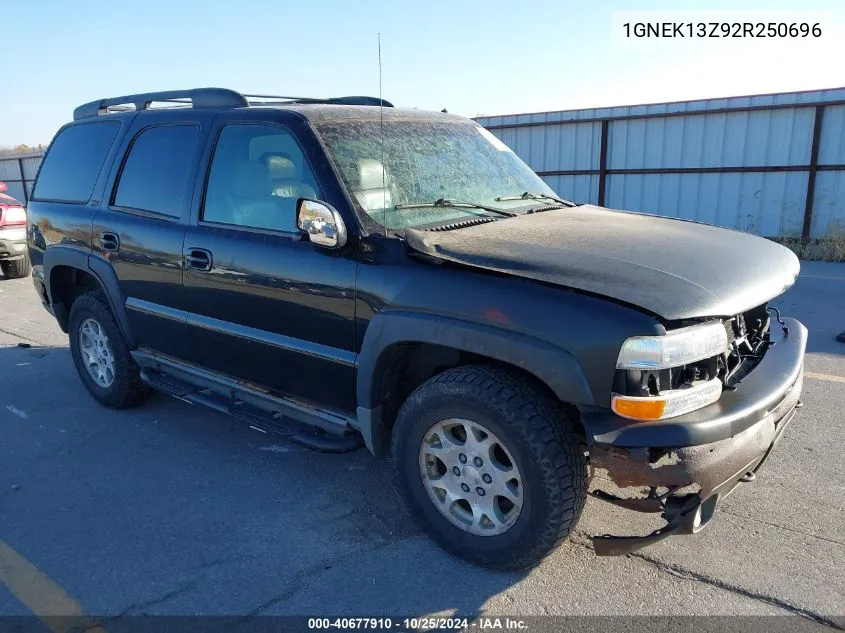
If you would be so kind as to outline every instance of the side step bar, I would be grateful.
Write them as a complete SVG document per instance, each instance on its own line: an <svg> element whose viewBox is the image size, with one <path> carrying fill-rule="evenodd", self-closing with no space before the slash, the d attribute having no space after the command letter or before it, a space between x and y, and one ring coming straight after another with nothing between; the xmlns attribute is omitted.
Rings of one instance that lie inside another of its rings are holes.
<svg viewBox="0 0 845 633"><path fill-rule="evenodd" d="M130 353L141 368L141 378L153 388L192 404L198 404L231 416L264 433L285 435L294 442L318 452L341 453L354 451L364 446L363 438L354 428L354 418L336 412L323 410L300 401L267 392L242 381L167 357L136 349Z"/></svg>

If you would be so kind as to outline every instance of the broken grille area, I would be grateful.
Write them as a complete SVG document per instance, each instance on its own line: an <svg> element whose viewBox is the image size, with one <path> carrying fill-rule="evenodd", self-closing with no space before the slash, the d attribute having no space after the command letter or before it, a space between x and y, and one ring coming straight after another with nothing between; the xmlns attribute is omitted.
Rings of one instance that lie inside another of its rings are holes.
<svg viewBox="0 0 845 633"><path fill-rule="evenodd" d="M725 326L728 337L728 351L720 360L721 365L720 376L726 388L732 388L756 366L763 357L769 346L770 319L767 303L725 321Z"/></svg>

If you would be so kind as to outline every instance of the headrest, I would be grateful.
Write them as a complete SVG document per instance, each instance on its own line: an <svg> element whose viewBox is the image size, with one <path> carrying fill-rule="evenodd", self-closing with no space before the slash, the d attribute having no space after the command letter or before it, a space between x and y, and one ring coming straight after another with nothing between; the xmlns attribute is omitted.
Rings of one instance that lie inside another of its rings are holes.
<svg viewBox="0 0 845 633"><path fill-rule="evenodd" d="M271 179L276 180L294 180L298 179L298 172L297 167L293 161L287 156L281 153L268 152L261 155L260 161L265 165Z"/></svg>
<svg viewBox="0 0 845 633"><path fill-rule="evenodd" d="M267 170L264 166L259 163L247 162L237 163L232 173L232 181L231 194L237 197L252 198L269 196L272 190L272 183Z"/></svg>
<svg viewBox="0 0 845 633"><path fill-rule="evenodd" d="M360 190L379 189L383 189L389 181L387 177L387 173L382 163L379 161L371 159L362 159L358 161L358 170L359 180L358 187Z"/></svg>

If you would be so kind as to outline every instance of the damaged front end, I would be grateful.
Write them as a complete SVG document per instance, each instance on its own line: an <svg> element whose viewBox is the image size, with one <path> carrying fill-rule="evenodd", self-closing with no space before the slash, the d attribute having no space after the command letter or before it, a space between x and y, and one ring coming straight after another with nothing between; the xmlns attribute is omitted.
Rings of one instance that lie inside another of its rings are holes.
<svg viewBox="0 0 845 633"><path fill-rule="evenodd" d="M755 319L753 330L746 325L747 314L725 322L730 344L725 356L696 363L678 373L691 380L720 378L724 389L716 402L679 416L648 421L626 419L607 410L586 410L581 413L590 440L589 455L593 475L591 494L595 497L633 511L659 513L667 524L645 536L598 536L593 540L597 555L619 555L632 552L674 534L690 534L701 530L712 517L719 502L741 483L752 481L799 407L803 378L803 359L806 342L806 327L790 318L770 331L758 310L749 315ZM635 384L653 392L660 389L660 378L670 378L665 370L639 373Z"/></svg>

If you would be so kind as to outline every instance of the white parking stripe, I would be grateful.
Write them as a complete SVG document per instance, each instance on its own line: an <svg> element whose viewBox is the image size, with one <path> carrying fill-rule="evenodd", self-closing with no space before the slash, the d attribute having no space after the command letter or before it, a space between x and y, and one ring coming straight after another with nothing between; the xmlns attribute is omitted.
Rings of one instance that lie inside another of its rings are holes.
<svg viewBox="0 0 845 633"><path fill-rule="evenodd" d="M805 376L810 378L832 382L845 383L845 377L833 375L810 372L805 372Z"/></svg>
<svg viewBox="0 0 845 633"><path fill-rule="evenodd" d="M845 281L845 277L833 276L825 276L817 275L801 274L799 276L799 280L803 278L816 279L826 280L841 281Z"/></svg>

